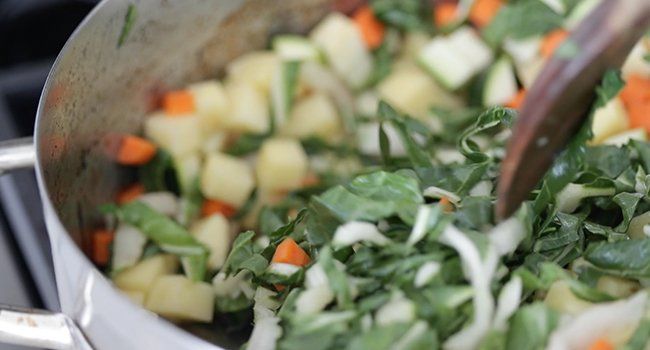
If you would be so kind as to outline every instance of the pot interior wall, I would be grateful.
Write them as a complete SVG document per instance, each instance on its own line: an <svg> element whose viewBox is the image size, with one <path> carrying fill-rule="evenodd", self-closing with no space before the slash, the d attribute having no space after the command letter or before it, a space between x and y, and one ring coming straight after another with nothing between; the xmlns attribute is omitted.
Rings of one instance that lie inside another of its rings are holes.
<svg viewBox="0 0 650 350"><path fill-rule="evenodd" d="M118 188L130 181L134 171L116 166L110 156L124 133L140 133L143 120L148 112L156 108L160 93L202 79L220 77L225 64L246 51L267 47L269 36L276 33L305 32L330 10L330 0L196 0L188 1L151 0L134 2L132 27L120 45L119 40L131 0L109 0L100 4L67 44L49 78L40 105L36 134L38 154L44 184L61 221L80 248L86 251L90 244L89 232L102 222L97 210L99 205L111 201ZM208 328L194 328L193 332L222 345L230 346L236 344Z"/></svg>

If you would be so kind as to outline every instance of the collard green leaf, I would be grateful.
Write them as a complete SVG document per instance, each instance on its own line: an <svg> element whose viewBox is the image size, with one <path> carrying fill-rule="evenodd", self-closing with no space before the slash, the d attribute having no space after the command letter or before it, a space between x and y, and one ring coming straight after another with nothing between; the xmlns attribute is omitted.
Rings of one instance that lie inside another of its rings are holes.
<svg viewBox="0 0 650 350"><path fill-rule="evenodd" d="M447 165L416 168L418 175L421 180L423 187L435 186L444 189L462 196L467 194L484 176L490 167L487 163L470 163L463 165Z"/></svg>
<svg viewBox="0 0 650 350"><path fill-rule="evenodd" d="M410 325L403 323L394 323L384 326L378 326L373 328L368 331L358 335L350 342L347 348L349 350L368 349L387 350L392 349L392 347L408 330Z"/></svg>
<svg viewBox="0 0 650 350"><path fill-rule="evenodd" d="M522 349L541 350L545 348L549 336L559 323L559 315L541 302L532 304L521 307L512 317L507 335L506 350L518 350Z"/></svg>
<svg viewBox="0 0 650 350"><path fill-rule="evenodd" d="M483 31L483 36L491 45L496 46L508 37L515 39L522 39L537 35L541 35L547 32L562 26L563 18L541 1L537 0L522 0L505 6L498 12L496 16Z"/></svg>
<svg viewBox="0 0 650 350"><path fill-rule="evenodd" d="M247 231L239 234L233 243L231 250L222 268L222 270L231 275L237 274L240 271L245 269L250 271L255 275L260 275L268 267L268 261L263 256L256 252L253 241L255 235L255 231Z"/></svg>
<svg viewBox="0 0 650 350"><path fill-rule="evenodd" d="M622 211L623 215L623 220L615 229L615 231L620 232L626 232L628 228L630 222L633 217L639 202L643 196L637 193L627 193L623 192L625 193L620 193L613 197L613 202L619 205Z"/></svg>
<svg viewBox="0 0 650 350"><path fill-rule="evenodd" d="M378 107L378 115L380 120L390 122L398 133L403 145L404 145L408 157L414 167L427 167L431 165L431 159L429 155L413 137L413 134L418 131L421 132L426 132L427 129L415 120L408 119L401 115L387 103L381 100Z"/></svg>
<svg viewBox="0 0 650 350"><path fill-rule="evenodd" d="M352 298L350 292L350 286L346 274L336 265L334 257L333 257L331 248L327 246L321 249L318 260L326 274L328 279L329 285L336 297L337 303L341 308L352 308Z"/></svg>
<svg viewBox="0 0 650 350"><path fill-rule="evenodd" d="M479 115L475 124L471 127L466 129L460 137L458 144L458 148L465 157L474 162L483 162L491 158L481 151L475 143L470 139L474 136L489 129L502 125L510 127L515 115L514 110L500 107L491 107Z"/></svg>
<svg viewBox="0 0 650 350"><path fill-rule="evenodd" d="M346 188L352 193L365 198L381 202L405 202L419 204L424 201L417 179L397 173L392 173L381 171L380 171L356 177Z"/></svg>
<svg viewBox="0 0 650 350"><path fill-rule="evenodd" d="M407 31L420 30L425 30L431 27L431 23L424 2L417 0L372 0L370 3L375 14L380 20L392 27Z"/></svg>
<svg viewBox="0 0 650 350"><path fill-rule="evenodd" d="M611 273L621 276L644 278L650 277L650 239L644 239L640 240L630 240L607 243L603 242L595 245L589 249L585 256L586 260L590 262L597 267L606 270Z"/></svg>
<svg viewBox="0 0 650 350"><path fill-rule="evenodd" d="M144 187L147 192L158 191L166 191L179 192L179 187L173 159L171 155L166 151L159 148L156 154L152 160L139 168L139 178Z"/></svg>
<svg viewBox="0 0 650 350"><path fill-rule="evenodd" d="M604 106L613 98L618 94L625 84L621 77L620 71L612 70L608 70L605 74L601 83L599 87L596 88L597 99L594 107L597 108Z"/></svg>
<svg viewBox="0 0 650 350"><path fill-rule="evenodd" d="M561 248L571 243L577 242L581 238L582 234L581 230L582 218L572 215L562 213L558 213L557 216L560 226L556 231L541 237L534 243L534 251L541 252Z"/></svg>
<svg viewBox="0 0 650 350"><path fill-rule="evenodd" d="M630 167L630 155L627 148L605 145L600 146L593 146L586 149L585 159L587 168L590 168L599 172L609 178L616 178L624 171Z"/></svg>

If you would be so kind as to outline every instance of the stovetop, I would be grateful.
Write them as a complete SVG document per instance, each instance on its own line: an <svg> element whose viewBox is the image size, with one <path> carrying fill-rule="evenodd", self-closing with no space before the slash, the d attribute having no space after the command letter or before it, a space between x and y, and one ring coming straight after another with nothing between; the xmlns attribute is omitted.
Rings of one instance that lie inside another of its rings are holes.
<svg viewBox="0 0 650 350"><path fill-rule="evenodd" d="M94 0L0 0L0 81L0 140L31 135L40 94L50 68L59 51L76 26L98 1ZM58 310L59 306L48 239L43 217L34 170L21 170L0 177L0 303L12 305ZM0 345L0 349L17 349Z"/></svg>

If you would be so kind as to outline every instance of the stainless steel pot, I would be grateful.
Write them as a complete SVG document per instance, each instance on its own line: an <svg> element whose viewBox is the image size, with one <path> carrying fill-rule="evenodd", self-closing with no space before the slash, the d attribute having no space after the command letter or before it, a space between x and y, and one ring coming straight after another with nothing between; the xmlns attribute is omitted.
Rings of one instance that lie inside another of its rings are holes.
<svg viewBox="0 0 650 350"><path fill-rule="evenodd" d="M139 132L144 116L155 106L159 92L204 78L218 76L227 62L246 51L266 46L269 35L282 32L304 32L329 12L332 0L103 0L86 18L66 44L50 73L40 100L34 138L0 144L0 173L10 169L35 165L51 245L59 296L63 314L40 314L0 307L0 341L58 349L211 349L237 346L241 340L225 337L219 324L204 327L194 326L189 333L140 308L121 295L82 253L89 245L88 232L101 222L96 210L99 204L110 201L117 188L128 182L130 173L116 166L105 154L119 134ZM122 44L118 44L130 6L135 10L134 21Z"/></svg>

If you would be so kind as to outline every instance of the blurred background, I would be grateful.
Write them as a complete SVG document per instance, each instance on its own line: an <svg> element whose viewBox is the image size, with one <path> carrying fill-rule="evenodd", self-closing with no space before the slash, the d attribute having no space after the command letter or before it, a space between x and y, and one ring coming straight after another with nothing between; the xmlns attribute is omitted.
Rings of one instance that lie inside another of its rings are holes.
<svg viewBox="0 0 650 350"><path fill-rule="evenodd" d="M30 136L33 132L34 120L40 94L48 73L58 53L77 26L99 0L0 0L0 141L18 137ZM53 310L59 309L54 281L52 262L33 170L24 170L0 177L0 304L4 304ZM24 348L0 344L0 350L15 350Z"/></svg>

